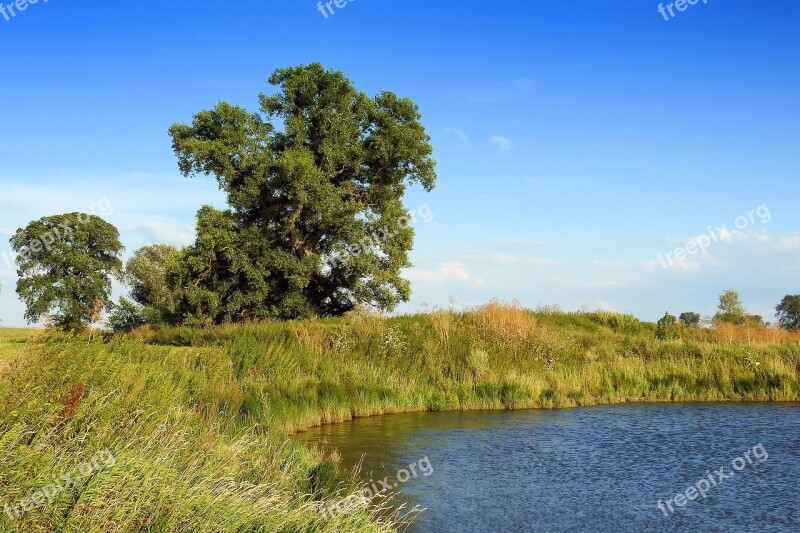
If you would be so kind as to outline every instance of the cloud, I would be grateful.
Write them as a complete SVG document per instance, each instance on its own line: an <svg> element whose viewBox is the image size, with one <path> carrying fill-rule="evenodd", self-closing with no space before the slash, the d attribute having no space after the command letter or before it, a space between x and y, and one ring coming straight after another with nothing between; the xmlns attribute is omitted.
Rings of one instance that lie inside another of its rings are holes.
<svg viewBox="0 0 800 533"><path fill-rule="evenodd" d="M561 287L568 288L586 289L607 288L617 288L624 287L625 283L621 280L605 279L592 280L580 279L554 279L551 281Z"/></svg>
<svg viewBox="0 0 800 533"><path fill-rule="evenodd" d="M506 137L499 135L492 135L489 139L489 143L495 146L502 151L510 151L512 147L511 141Z"/></svg>
<svg viewBox="0 0 800 533"><path fill-rule="evenodd" d="M486 282L481 278L470 275L462 262L457 261L442 261L434 269L418 268L414 267L406 270L405 274L412 282L416 281L431 287L438 286L442 286L455 281L464 284L474 286L481 285Z"/></svg>
<svg viewBox="0 0 800 533"><path fill-rule="evenodd" d="M463 280L469 280L470 277L463 265L460 261L452 261L448 262L442 262L437 269L437 271L447 277Z"/></svg>
<svg viewBox="0 0 800 533"><path fill-rule="evenodd" d="M444 129L444 132L457 138L465 145L469 145L470 143L467 135L463 130L456 128L448 127Z"/></svg>
<svg viewBox="0 0 800 533"><path fill-rule="evenodd" d="M653 270L671 270L688 272L712 268L716 270L735 271L751 270L756 262L770 258L782 266L799 264L800 258L800 233L783 236L772 235L765 229L759 230L735 230L723 235L717 234L713 239L708 235L685 237L668 236L663 239L670 247L654 254L655 258L646 262L646 268ZM679 249L682 259L678 259L675 252ZM702 248L696 244L704 239ZM686 245L694 242L694 248ZM688 253L691 248L694 253Z"/></svg>
<svg viewBox="0 0 800 533"><path fill-rule="evenodd" d="M126 238L125 240L135 240L139 242L172 244L180 247L193 243L195 239L195 229L192 227L177 221L163 220L148 220L138 225L122 229L121 232Z"/></svg>
<svg viewBox="0 0 800 533"><path fill-rule="evenodd" d="M474 252L461 254L461 258L484 262L490 264L510 266L555 266L562 265L563 261L553 259L536 257L523 257L514 255L504 252Z"/></svg>
<svg viewBox="0 0 800 533"><path fill-rule="evenodd" d="M202 177L187 179L175 174L162 175L141 173L130 173L114 176L97 177L91 176L63 177L55 176L44 178L21 176L0 177L0 181L3 185L3 193L0 197L0 212L10 215L30 217L25 222L44 216L69 212L92 212L93 207L101 217L100 201L106 199L113 207L114 213L127 211L140 212L189 211L193 214L201 205L208 204L219 207L225 205L225 198L214 179ZM8 227L8 221L3 219L3 226Z"/></svg>

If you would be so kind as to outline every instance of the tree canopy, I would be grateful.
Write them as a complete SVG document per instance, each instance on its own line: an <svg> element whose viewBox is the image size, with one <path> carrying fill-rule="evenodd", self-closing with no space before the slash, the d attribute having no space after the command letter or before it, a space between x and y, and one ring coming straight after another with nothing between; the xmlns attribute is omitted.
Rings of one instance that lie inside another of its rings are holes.
<svg viewBox="0 0 800 533"><path fill-rule="evenodd" d="M36 322L47 316L52 316L53 324L67 330L80 329L95 319L100 311L108 305L111 289L111 278L120 276L122 265L119 255L123 250L117 229L97 216L77 212L41 218L18 230L10 240L12 248L17 254L17 293L26 305L25 318L30 322Z"/></svg>
<svg viewBox="0 0 800 533"><path fill-rule="evenodd" d="M741 325L745 324L747 317L747 313L741 299L738 291L730 290L726 290L719 297L718 313L713 317L718 321Z"/></svg>
<svg viewBox="0 0 800 533"><path fill-rule="evenodd" d="M776 308L776 316L783 327L790 331L800 330L800 295L788 295L783 298L781 302Z"/></svg>
<svg viewBox="0 0 800 533"><path fill-rule="evenodd" d="M698 327L701 323L702 318L700 314L695 312L685 312L680 314L679 319L682 324L687 327Z"/></svg>
<svg viewBox="0 0 800 533"><path fill-rule="evenodd" d="M191 124L176 124L169 129L180 170L186 176L213 175L226 195L229 208L221 211L205 205L197 215L197 242L180 252L180 261L166 269L165 275L178 321L211 320L216 323L271 317L287 318L340 315L363 304L387 311L410 297L410 283L399 274L407 266L414 233L402 198L408 185L418 183L428 192L434 187L436 176L430 140L420 122L419 108L410 100L385 91L372 98L357 90L341 73L313 64L277 70L268 81L280 89L274 96L260 95L260 112L255 113L226 102L196 114ZM351 253L356 246L371 253Z"/></svg>

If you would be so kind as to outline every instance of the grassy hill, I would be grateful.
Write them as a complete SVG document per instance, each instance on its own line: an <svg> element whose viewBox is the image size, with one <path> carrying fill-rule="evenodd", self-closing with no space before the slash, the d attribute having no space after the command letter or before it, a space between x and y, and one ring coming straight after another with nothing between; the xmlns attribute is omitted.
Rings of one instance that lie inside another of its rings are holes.
<svg viewBox="0 0 800 533"><path fill-rule="evenodd" d="M357 507L328 521L317 511L357 490L357 480L336 468L336 459L292 442L287 435L310 426L364 416L411 410L554 408L604 403L682 401L797 401L800 397L800 336L768 328L677 329L674 341L655 340L655 326L625 315L524 310L512 305L494 303L463 313L445 311L393 318L360 317L208 328L143 329L128 335L102 336L92 341L47 333L30 338L23 356L19 356L25 332L0 337L0 351L13 361L0 378L0 505L14 506L85 463L96 466L70 486L39 493L40 504L22 513L0 513L0 530L52 531L389 531L397 526L371 508ZM114 459L99 464L98 456Z"/></svg>

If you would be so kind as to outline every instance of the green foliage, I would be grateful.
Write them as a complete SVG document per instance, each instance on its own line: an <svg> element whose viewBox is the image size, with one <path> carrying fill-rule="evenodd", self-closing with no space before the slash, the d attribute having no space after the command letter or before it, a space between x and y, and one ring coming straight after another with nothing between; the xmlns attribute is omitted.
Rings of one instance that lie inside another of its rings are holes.
<svg viewBox="0 0 800 533"><path fill-rule="evenodd" d="M642 322L632 315L612 312L608 311L595 311L590 313L586 313L586 316L592 321L607 327L614 331L627 334L635 334L639 333L643 330L643 326Z"/></svg>
<svg viewBox="0 0 800 533"><path fill-rule="evenodd" d="M800 295L788 295L783 298L781 302L776 308L776 316L783 327L790 331L800 330Z"/></svg>
<svg viewBox="0 0 800 533"><path fill-rule="evenodd" d="M146 308L145 314L149 323L157 323L168 320L175 312L175 291L171 290L168 283L168 273L179 271L181 252L173 246L161 244L146 246L136 251L126 264L124 279L131 289L130 294L133 301Z"/></svg>
<svg viewBox="0 0 800 533"><path fill-rule="evenodd" d="M744 306L741 301L739 292L731 290L726 290L719 297L718 313L713 317L717 321L739 325L745 325L748 321L748 316Z"/></svg>
<svg viewBox="0 0 800 533"><path fill-rule="evenodd" d="M410 266L408 255L414 237L402 199L407 184L418 183L426 190L433 189L436 177L429 138L421 124L417 105L386 91L372 98L356 90L340 72L324 70L318 63L305 66L277 70L269 80L281 90L273 96L260 95L260 114L225 103L195 115L192 123L169 128L181 172L185 175L213 174L226 194L230 210L221 211L205 206L198 214L196 243L182 252L180 267L165 274L175 298L176 323L224 323L259 319L341 315L363 304L388 311L410 297L410 284L400 276L401 269Z"/></svg>
<svg viewBox="0 0 800 533"><path fill-rule="evenodd" d="M36 322L48 315L52 315L53 325L66 330L76 330L98 320L101 311L108 305L111 289L111 277L120 277L122 264L118 256L123 250L117 229L96 216L78 212L41 218L18 230L10 240L13 250L18 253L17 259L18 273L17 292L26 306L25 317L29 322Z"/></svg>
<svg viewBox="0 0 800 533"><path fill-rule="evenodd" d="M147 323L148 322L145 316L144 309L122 296L118 304L113 304L107 320L109 327L116 332L129 332Z"/></svg>
<svg viewBox="0 0 800 533"><path fill-rule="evenodd" d="M675 337L675 326L677 322L676 317L667 312L657 323L656 332L656 338L663 341L670 340Z"/></svg>
<svg viewBox="0 0 800 533"><path fill-rule="evenodd" d="M679 321L686 327L698 327L701 322L701 314L694 312L685 312L680 314Z"/></svg>

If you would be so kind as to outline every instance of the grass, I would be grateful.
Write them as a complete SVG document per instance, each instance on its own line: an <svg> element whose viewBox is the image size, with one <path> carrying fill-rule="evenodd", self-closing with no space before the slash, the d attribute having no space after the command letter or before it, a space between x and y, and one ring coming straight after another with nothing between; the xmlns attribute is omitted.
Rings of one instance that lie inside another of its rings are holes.
<svg viewBox="0 0 800 533"><path fill-rule="evenodd" d="M0 328L0 376L9 369L12 361L18 357L24 350L28 341L37 331L33 329L25 328Z"/></svg>
<svg viewBox="0 0 800 533"><path fill-rule="evenodd" d="M337 469L337 458L292 442L288 434L316 425L393 412L420 410L555 408L605 403L683 401L797 401L800 397L800 336L768 328L678 329L675 341L655 341L655 326L629 316L609 313L563 313L552 310L527 311L514 305L496 302L462 313L447 311L393 318L363 317L192 329L186 328L142 329L129 335L107 336L91 342L49 334L30 339L23 357L16 355L0 386L0 505L25 498L102 450L109 450L116 460L13 521L0 514L0 530L54 531L389 531L399 526L375 508L358 508L325 521L315 509L328 506L357 490L357 479Z"/></svg>

